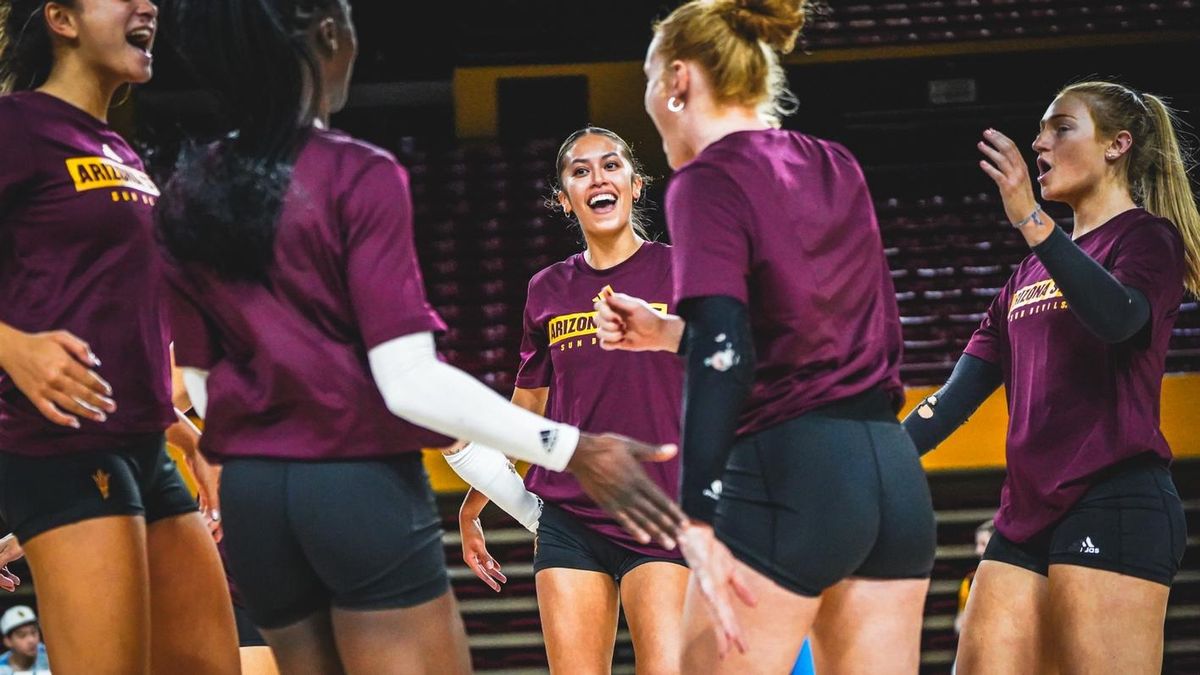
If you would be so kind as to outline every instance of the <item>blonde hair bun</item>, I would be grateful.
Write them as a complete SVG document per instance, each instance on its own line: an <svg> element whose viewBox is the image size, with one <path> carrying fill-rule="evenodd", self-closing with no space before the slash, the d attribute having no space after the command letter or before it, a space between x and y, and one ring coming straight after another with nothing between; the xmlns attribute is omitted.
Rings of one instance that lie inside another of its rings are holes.
<svg viewBox="0 0 1200 675"><path fill-rule="evenodd" d="M715 8L735 32L750 39L760 40L777 51L784 54L791 52L806 18L805 10L806 0L717 0Z"/></svg>

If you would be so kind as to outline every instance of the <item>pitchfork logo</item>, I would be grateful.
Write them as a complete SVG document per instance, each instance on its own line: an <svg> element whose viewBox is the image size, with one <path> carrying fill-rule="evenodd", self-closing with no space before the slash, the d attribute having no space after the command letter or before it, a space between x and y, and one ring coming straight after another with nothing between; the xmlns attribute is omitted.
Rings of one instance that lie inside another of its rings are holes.
<svg viewBox="0 0 1200 675"><path fill-rule="evenodd" d="M102 497L102 499L107 500L110 494L110 474L100 469L98 469L91 477L95 483Z"/></svg>

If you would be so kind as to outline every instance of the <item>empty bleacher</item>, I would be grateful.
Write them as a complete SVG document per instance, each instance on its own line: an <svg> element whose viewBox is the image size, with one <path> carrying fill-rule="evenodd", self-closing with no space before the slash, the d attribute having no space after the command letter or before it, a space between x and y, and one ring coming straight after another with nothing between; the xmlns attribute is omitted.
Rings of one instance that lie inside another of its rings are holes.
<svg viewBox="0 0 1200 675"><path fill-rule="evenodd" d="M527 282L535 272L581 249L580 236L567 220L548 207L556 142L545 140L507 147L495 144L434 152L413 149L402 158L410 170L415 203L417 243L431 300L451 326L439 343L447 360L477 376L502 393L510 394L519 358L522 312ZM909 386L943 382L991 301L1029 250L1019 234L1007 225L1003 209L993 192L919 196L915 197L876 197L876 211L897 294L905 345L903 376ZM1171 371L1200 370L1200 307L1190 300L1182 305L1172 340L1168 364Z"/></svg>

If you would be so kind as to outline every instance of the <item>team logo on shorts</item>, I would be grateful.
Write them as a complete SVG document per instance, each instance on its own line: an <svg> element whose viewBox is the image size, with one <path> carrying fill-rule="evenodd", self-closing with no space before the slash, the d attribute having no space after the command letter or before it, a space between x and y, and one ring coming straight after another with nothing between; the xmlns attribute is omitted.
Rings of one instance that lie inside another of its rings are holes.
<svg viewBox="0 0 1200 675"><path fill-rule="evenodd" d="M102 499L107 500L110 494L110 474L100 469L98 469L91 477L95 483L102 497Z"/></svg>

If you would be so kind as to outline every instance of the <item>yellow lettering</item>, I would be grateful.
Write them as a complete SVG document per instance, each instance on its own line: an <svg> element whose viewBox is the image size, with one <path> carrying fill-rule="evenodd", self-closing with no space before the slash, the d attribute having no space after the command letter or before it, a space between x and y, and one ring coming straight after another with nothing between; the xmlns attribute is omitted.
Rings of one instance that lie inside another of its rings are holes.
<svg viewBox="0 0 1200 675"><path fill-rule="evenodd" d="M81 192L94 189L113 188L128 188L153 197L158 197L160 193L157 187L147 174L133 167L129 167L105 157L77 157L66 160L66 166L69 174L72 178L77 192Z"/></svg>

